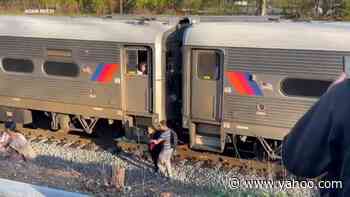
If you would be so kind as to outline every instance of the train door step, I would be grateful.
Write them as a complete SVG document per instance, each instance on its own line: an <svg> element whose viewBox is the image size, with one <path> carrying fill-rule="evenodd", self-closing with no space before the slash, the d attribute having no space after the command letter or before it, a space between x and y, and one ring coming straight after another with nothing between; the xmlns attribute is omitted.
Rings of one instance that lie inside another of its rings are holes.
<svg viewBox="0 0 350 197"><path fill-rule="evenodd" d="M216 152L221 152L221 142L219 137L205 136L197 134L195 138L195 144L193 148L202 150L206 150Z"/></svg>
<svg viewBox="0 0 350 197"><path fill-rule="evenodd" d="M216 152L222 152L222 147L220 129L221 129L219 125L208 124L204 123L195 123L193 128L195 132L194 131L194 135L192 147L195 149L211 151Z"/></svg>

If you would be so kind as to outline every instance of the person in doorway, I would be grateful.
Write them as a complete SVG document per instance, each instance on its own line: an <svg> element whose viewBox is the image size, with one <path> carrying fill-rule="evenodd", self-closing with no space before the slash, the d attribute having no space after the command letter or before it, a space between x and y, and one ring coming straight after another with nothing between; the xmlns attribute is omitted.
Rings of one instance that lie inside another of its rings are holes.
<svg viewBox="0 0 350 197"><path fill-rule="evenodd" d="M298 176L307 178L322 177L323 180L318 183L332 183L332 187L320 188L320 193L322 197L327 197L350 196L350 123L349 119L350 115L350 82L344 72L330 87L319 100L296 124L289 134L283 139L282 159L284 166L292 173Z"/></svg>
<svg viewBox="0 0 350 197"><path fill-rule="evenodd" d="M166 175L166 173L170 179L172 176L171 158L173 153L174 149L172 146L171 137L172 139L172 133L175 133L170 128L169 129L165 120L161 120L163 121L160 121L160 129L161 133L159 139L155 140L152 140L153 143L158 144L163 144L163 145L158 158L158 165L162 174ZM164 168L165 165L165 170Z"/></svg>
<svg viewBox="0 0 350 197"><path fill-rule="evenodd" d="M139 64L137 74L140 75L147 75L147 64L144 62Z"/></svg>

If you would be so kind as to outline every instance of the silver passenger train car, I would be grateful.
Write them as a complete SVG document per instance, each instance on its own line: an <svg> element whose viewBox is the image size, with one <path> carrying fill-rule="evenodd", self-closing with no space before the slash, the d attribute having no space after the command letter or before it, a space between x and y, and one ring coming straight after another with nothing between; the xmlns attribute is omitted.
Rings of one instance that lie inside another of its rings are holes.
<svg viewBox="0 0 350 197"><path fill-rule="evenodd" d="M345 57L350 56L350 24L343 23L317 22L224 22L220 23L202 22L191 26L186 31L184 39L184 47L183 126L190 129L191 145L196 148L221 152L224 148L229 135L232 142L245 141L251 136L262 146L271 158L278 158L279 143L275 144L286 135L296 122L327 89L330 84L343 70L344 61Z"/></svg>
<svg viewBox="0 0 350 197"><path fill-rule="evenodd" d="M166 20L145 20L81 17L11 16L0 16L0 100L1 106L0 120L4 121L7 116L12 116L17 122L28 123L32 121L32 110L37 110L45 112L51 117L51 129L72 129L70 123L72 119L79 120L81 130L91 134L96 123L100 118L123 121L124 125L133 126L145 126L166 118L166 108L167 102L165 94L166 86L165 56L167 52L175 49L166 49L167 46L180 47L180 45L175 43L177 39L169 39L177 36L172 35L179 26L170 19ZM140 65L144 66L144 72L140 71Z"/></svg>
<svg viewBox="0 0 350 197"><path fill-rule="evenodd" d="M99 118L122 122L129 137L145 129L135 129L157 124L161 120L172 120L174 126L179 130L188 129L191 148L220 152L224 151L227 142L240 143L252 142L254 148L256 144L272 158L279 158L280 141L289 131L294 124L327 89L331 82L342 72L345 57L350 56L350 25L345 23L307 22L269 22L265 20L256 22L220 21L210 22L210 18L194 23L187 19L170 18L141 20L105 18L0 16L0 120L5 120L7 116L12 116L17 122L28 123L32 121L32 111L42 111L49 115L52 129L73 129L70 123L73 119L79 122L82 130L90 134Z"/></svg>

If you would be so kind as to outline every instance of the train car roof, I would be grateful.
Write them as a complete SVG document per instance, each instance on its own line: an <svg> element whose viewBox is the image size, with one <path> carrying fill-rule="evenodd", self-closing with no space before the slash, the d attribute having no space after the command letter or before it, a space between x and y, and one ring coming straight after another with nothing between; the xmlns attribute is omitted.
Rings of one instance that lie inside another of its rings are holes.
<svg viewBox="0 0 350 197"><path fill-rule="evenodd" d="M164 22L158 21L145 21L143 24L141 20L119 20L106 18L88 17L68 17L46 16L0 16L0 36L9 36L24 37L43 38L66 39L82 40L105 41L131 43L154 43L156 38L159 33L162 33L174 26Z"/></svg>
<svg viewBox="0 0 350 197"><path fill-rule="evenodd" d="M312 50L325 50L346 51L350 51L350 23L338 22L319 22L315 21L311 22L298 22L284 21L282 22L222 22L220 23L206 22L195 24L190 28L187 31L184 39L185 45L219 47L233 47L256 48L291 49Z"/></svg>

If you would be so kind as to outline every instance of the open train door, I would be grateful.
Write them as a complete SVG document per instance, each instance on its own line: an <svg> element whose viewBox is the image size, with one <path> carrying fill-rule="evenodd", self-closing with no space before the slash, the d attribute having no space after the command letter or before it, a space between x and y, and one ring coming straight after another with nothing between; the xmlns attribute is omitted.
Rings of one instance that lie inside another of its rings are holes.
<svg viewBox="0 0 350 197"><path fill-rule="evenodd" d="M191 119L193 123L192 145L196 148L210 149L211 150L220 152L222 148L221 141L220 127L222 106L222 70L223 60L221 51L217 50L196 50L192 50L192 59L191 90Z"/></svg>
<svg viewBox="0 0 350 197"><path fill-rule="evenodd" d="M151 49L147 47L126 47L124 51L125 53L125 85L125 92L126 97L125 101L126 105L126 111L131 114L138 115L149 115L152 111L152 61Z"/></svg>

